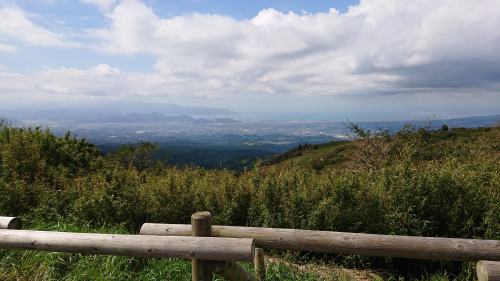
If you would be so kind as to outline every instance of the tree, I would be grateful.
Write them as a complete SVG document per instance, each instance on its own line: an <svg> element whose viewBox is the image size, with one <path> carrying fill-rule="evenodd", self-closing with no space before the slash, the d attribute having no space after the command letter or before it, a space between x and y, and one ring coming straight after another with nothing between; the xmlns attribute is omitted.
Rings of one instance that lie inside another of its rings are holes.
<svg viewBox="0 0 500 281"><path fill-rule="evenodd" d="M139 172L141 172L146 169L150 167L156 161L153 161L152 156L155 152L159 151L159 146L156 142L154 143L141 141L136 145L127 145L123 144L119 149L110 151L107 156L111 161L126 168L131 167ZM163 162L167 163L170 157L166 156L163 160Z"/></svg>

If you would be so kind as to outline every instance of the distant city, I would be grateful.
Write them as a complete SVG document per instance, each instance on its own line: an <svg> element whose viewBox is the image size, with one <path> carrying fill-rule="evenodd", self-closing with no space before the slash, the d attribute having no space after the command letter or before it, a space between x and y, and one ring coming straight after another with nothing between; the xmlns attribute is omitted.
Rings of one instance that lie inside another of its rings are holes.
<svg viewBox="0 0 500 281"><path fill-rule="evenodd" d="M101 109L89 109L70 110L66 109L30 111L19 112L11 117L7 114L0 112L0 117L8 119L18 126L47 128L57 136L64 136L69 131L72 137L76 135L78 139L83 138L97 146L105 154L124 145L134 145L141 141L158 143L160 149L155 156L159 158L168 155L171 159L169 163L176 165L195 165L208 168L217 168L234 167L234 162L253 162L259 157L266 159L287 151L301 144L318 144L349 139L348 120L317 121L289 120L267 120L245 119L246 115L237 113L226 109L214 109L173 106L165 106L170 110L151 111L161 109L157 106L150 108L144 107L138 112L123 111L119 114ZM409 122L418 127L431 123L431 128L436 129L446 125L450 128L474 128L492 125L500 119L499 115L458 118L417 120L379 120L375 121L355 120L351 121L365 129L376 131L380 128L389 129L396 132ZM163 114L166 112L175 112L175 114ZM245 165L240 165L242 170Z"/></svg>
<svg viewBox="0 0 500 281"><path fill-rule="evenodd" d="M130 143L140 141L174 142L186 145L230 145L254 147L263 145L294 146L303 142L318 143L349 138L347 137L346 121L288 121L266 120L253 120L230 118L194 118L185 114L168 116L157 112L145 114L133 113L125 115L119 115L100 111L98 112L72 111L61 109L53 111L40 111L30 116L22 116L17 118L18 125L47 127L58 136L64 135L68 131L97 144L102 143ZM449 127L462 127L471 128L485 126L494 122L500 115L491 115L460 118L419 120L363 121L355 122L365 129L376 130L379 126L397 131L407 122L411 122L418 126L424 125L430 121L433 127L438 128L445 124ZM239 117L234 114L226 115Z"/></svg>

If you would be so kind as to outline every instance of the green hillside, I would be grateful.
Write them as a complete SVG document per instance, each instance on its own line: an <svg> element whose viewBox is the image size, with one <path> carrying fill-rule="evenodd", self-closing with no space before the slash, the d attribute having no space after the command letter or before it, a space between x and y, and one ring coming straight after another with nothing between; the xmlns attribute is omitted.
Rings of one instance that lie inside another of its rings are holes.
<svg viewBox="0 0 500 281"><path fill-rule="evenodd" d="M486 128L470 129L431 130L427 127L418 128L410 124L398 132L384 130L366 131L351 123L353 141L301 146L269 160L267 166L256 165L253 169L241 172L185 166L169 166L150 157L158 147L150 143L140 143L138 147L128 146L106 156L92 144L68 135L61 138L42 128L19 128L0 121L0 216L20 216L25 222L26 229L72 231L137 233L143 223L189 223L191 214L204 209L212 213L214 225L254 226L397 235L486 239L500 240L500 129L498 125ZM143 259L125 258L105 260L91 256L0 250L0 275L2 280L30 280L35 276L41 280L133 279L184 280L177 275L167 275L176 271L179 264L160 264L157 259ZM333 267L375 270L390 280L474 280L474 263L416 260L331 254L321 254L279 251L267 251L268 256L281 257L302 265L313 261ZM305 280L292 274L287 280ZM138 272L148 272L148 278ZM168 265L169 270L158 270ZM95 264L104 264L97 270ZM319 279L313 276L307 280Z"/></svg>
<svg viewBox="0 0 500 281"><path fill-rule="evenodd" d="M159 148L152 156L153 159L160 159L168 155L170 165L177 165L181 167L187 165L203 167L210 169L221 169L239 170L243 171L246 166L249 170L253 167L252 163L259 157L266 160L270 158L269 155L277 154L271 150L266 150L270 147L260 147L248 148L248 146L230 146L226 147L214 145L183 145L167 143L158 143ZM124 144L118 143L104 143L96 146L102 150L105 155L111 151L119 149Z"/></svg>
<svg viewBox="0 0 500 281"><path fill-rule="evenodd" d="M430 125L420 128L410 124L397 133L381 129L377 132L366 131L351 123L352 134L348 136L355 141L333 141L322 144L309 144L299 145L282 154L276 155L262 164L267 168L280 169L289 168L291 164L309 167L315 170L320 171L326 167L332 167L345 170L373 169L382 167L405 157L409 161L415 164L424 164L428 162L445 162L451 158L458 159L466 158L463 150L464 144L477 145L476 149L481 149L476 141L479 135L490 136L492 140L488 147L494 150L498 150L498 143L492 130L493 127L482 127L474 129L458 128L449 128L445 126L438 130L429 130Z"/></svg>
<svg viewBox="0 0 500 281"><path fill-rule="evenodd" d="M256 163L260 163L267 162L277 155L275 154L266 154L268 155L256 156L238 156L225 160L219 162L215 162L210 164L204 165L205 168L210 169L219 169L217 170L225 169L230 170L241 171L250 170L254 168Z"/></svg>
<svg viewBox="0 0 500 281"><path fill-rule="evenodd" d="M306 144L294 148L282 154L275 156L271 159L264 162L264 165L270 167L272 166L276 168L281 169L289 167L291 162L304 166L310 166L316 170L322 170L324 167L338 164L347 158L350 152L350 141L332 141L332 142L321 144Z"/></svg>

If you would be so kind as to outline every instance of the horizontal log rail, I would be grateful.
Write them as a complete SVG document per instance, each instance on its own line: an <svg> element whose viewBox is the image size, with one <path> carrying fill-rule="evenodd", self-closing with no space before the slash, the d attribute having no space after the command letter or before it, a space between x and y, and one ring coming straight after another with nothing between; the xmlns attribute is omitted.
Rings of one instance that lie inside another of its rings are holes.
<svg viewBox="0 0 500 281"><path fill-rule="evenodd" d="M22 228L22 220L16 217L0 217L0 229L18 229L18 230Z"/></svg>
<svg viewBox="0 0 500 281"><path fill-rule="evenodd" d="M336 253L362 255L408 258L463 261L477 261L481 260L500 261L500 241L496 240L421 237L389 235L364 234L340 232L269 228L220 226L212 225L212 237L241 238L254 239L256 247L263 248ZM147 223L142 226L140 233L144 235L173 236L191 236L191 225L169 224L159 224Z"/></svg>
<svg viewBox="0 0 500 281"><path fill-rule="evenodd" d="M500 240L488 240L381 235L338 232L246 227L211 226L210 237L192 237L192 225L164 224L147 223L142 226L140 235L97 234L20 230L22 226L21 220L15 217L0 217L0 249L21 250L32 250L56 252L143 257L178 258L206 260L206 266L210 271L215 272L231 280L257 280L257 278L241 267L234 261L254 261L256 265L256 272L262 279L265 274L262 248L258 256L255 247L307 251L410 258L451 260L458 261L478 261L477 266L478 280L500 281ZM212 218L207 211L193 214ZM210 275L199 280L212 280Z"/></svg>
<svg viewBox="0 0 500 281"><path fill-rule="evenodd" d="M78 233L43 231L20 230L0 229L0 249L21 250L29 250L91 254L125 256L166 258L201 259L227 261L243 261L250 262L254 260L255 242L251 239L222 238L212 237L167 237L151 236L104 234Z"/></svg>

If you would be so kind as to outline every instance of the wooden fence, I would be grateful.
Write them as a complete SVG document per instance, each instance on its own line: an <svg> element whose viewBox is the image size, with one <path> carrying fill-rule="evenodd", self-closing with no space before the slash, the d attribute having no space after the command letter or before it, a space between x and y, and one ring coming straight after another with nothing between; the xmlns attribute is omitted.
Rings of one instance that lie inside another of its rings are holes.
<svg viewBox="0 0 500 281"><path fill-rule="evenodd" d="M387 235L364 234L340 232L302 230L290 229L247 227L217 226L213 225L211 233L215 237L238 238L250 238L255 240L256 247L263 248L294 250L313 252L323 252L362 255L409 258L476 262L480 260L500 261L500 241L496 240L463 239L445 238L439 238ZM185 236L191 236L191 230L189 225L168 224L158 224L146 223L141 228L140 235Z"/></svg>
<svg viewBox="0 0 500 281"><path fill-rule="evenodd" d="M21 228L21 220L11 217L0 217L0 249L12 249L68 252L90 254L177 258L192 259L193 280L201 281L212 280L212 271L230 280L264 280L265 274L263 248L282 249L305 251L393 257L477 262L477 274L479 280L500 280L500 241L492 240L420 237L387 235L362 234L339 232L247 227L212 226L210 212L197 212L191 216L191 225L145 223L142 227L139 235L93 234L14 230ZM254 261L258 278L251 274L235 261Z"/></svg>

